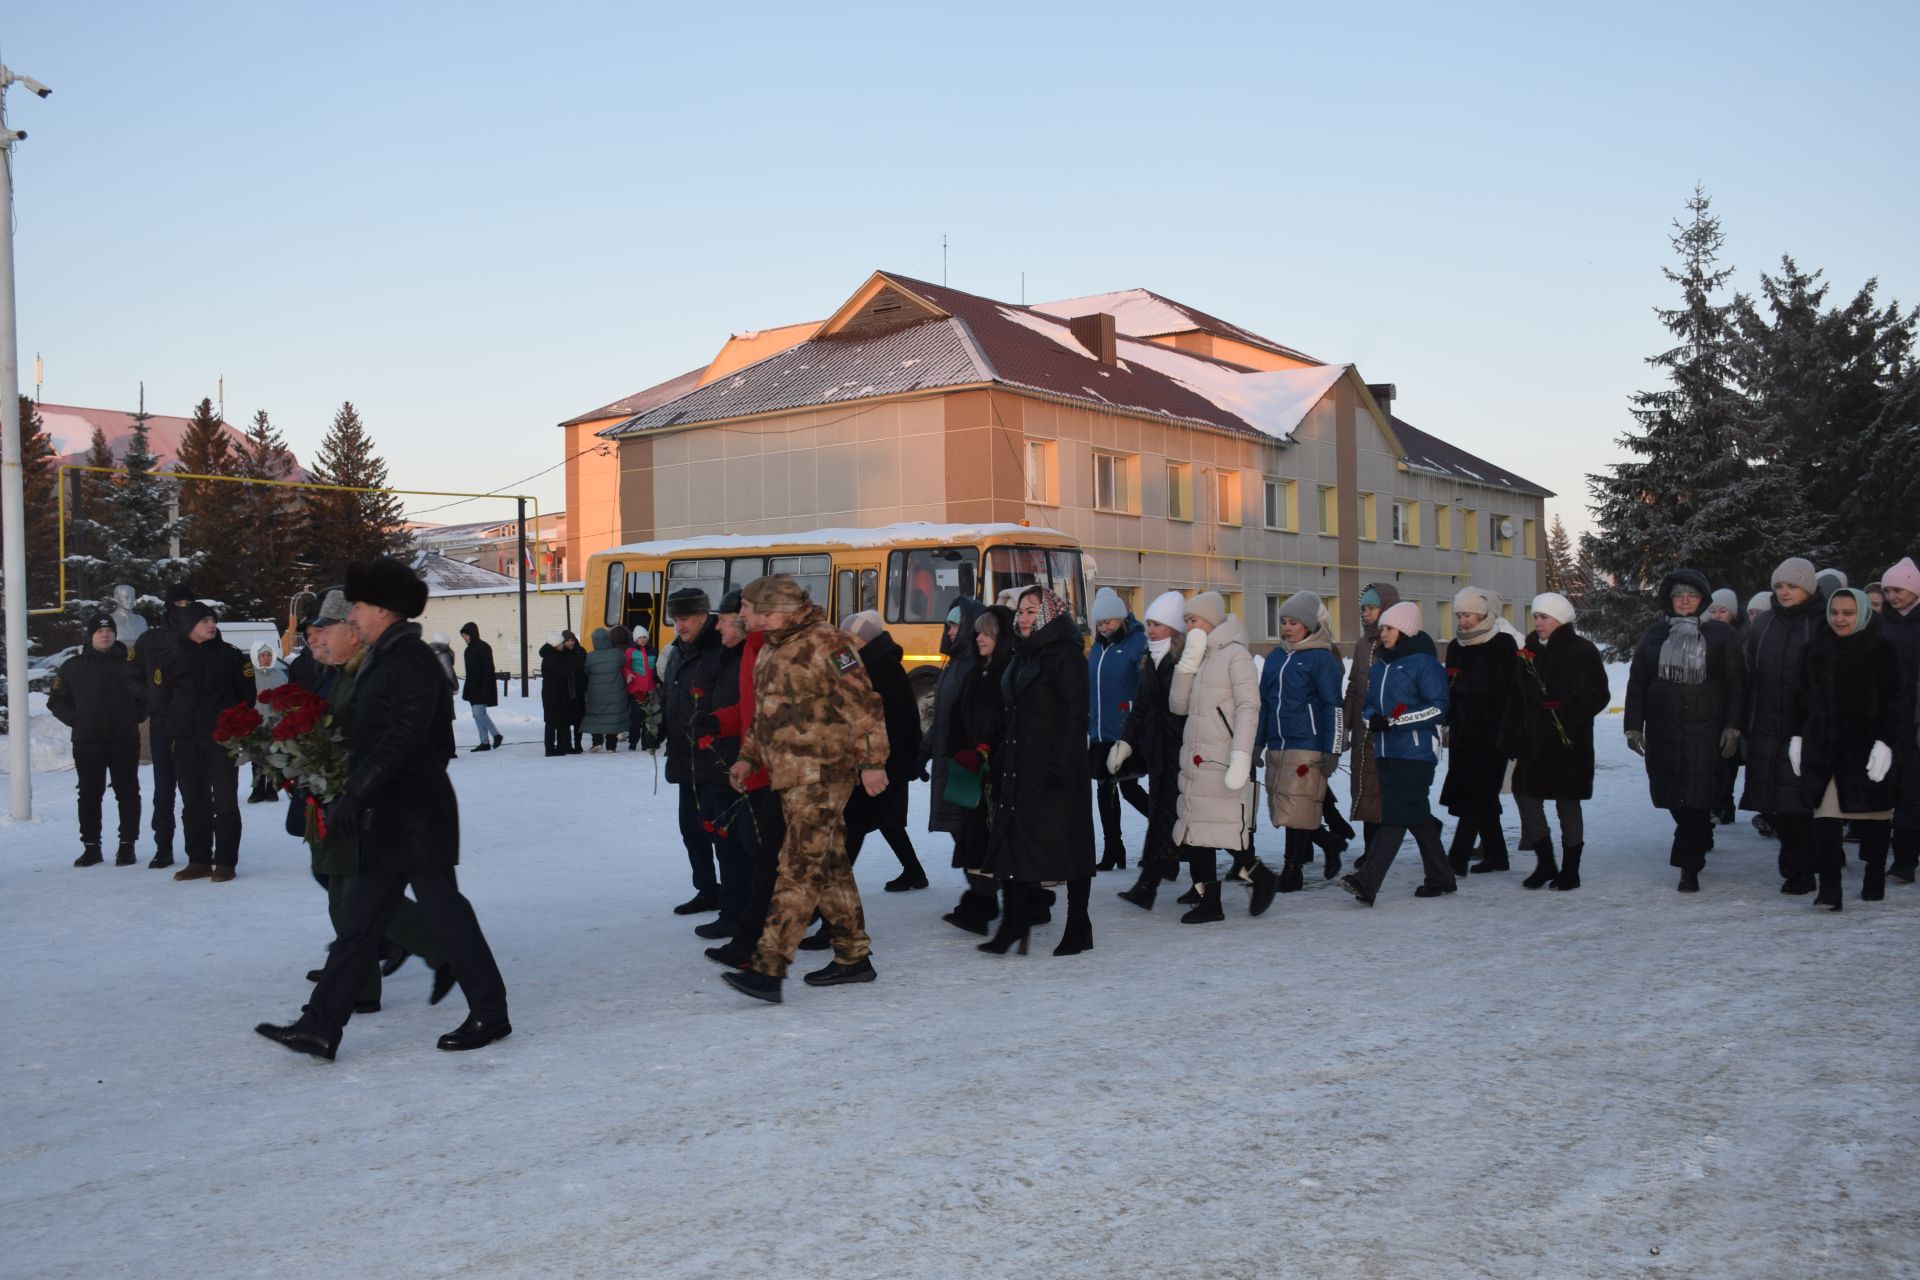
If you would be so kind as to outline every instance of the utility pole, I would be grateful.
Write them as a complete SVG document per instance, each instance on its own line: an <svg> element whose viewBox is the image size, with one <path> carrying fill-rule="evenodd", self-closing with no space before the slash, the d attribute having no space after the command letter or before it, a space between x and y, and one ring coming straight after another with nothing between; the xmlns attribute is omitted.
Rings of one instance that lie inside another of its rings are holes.
<svg viewBox="0 0 1920 1280"><path fill-rule="evenodd" d="M518 577L520 614L519 626L520 642L521 694L524 701L528 695L528 684L529 640L527 584L528 571L527 550L526 499L520 497L517 502Z"/></svg>
<svg viewBox="0 0 1920 1280"><path fill-rule="evenodd" d="M13 202L11 164L14 144L27 136L10 128L5 121L5 90L18 82L43 99L52 93L45 85L0 65L0 218L7 222L0 237L0 505L4 534L4 598L7 686L8 690L11 814L15 820L31 819L31 771L27 647L27 593L24 515L24 467L18 407L19 378L12 223Z"/></svg>

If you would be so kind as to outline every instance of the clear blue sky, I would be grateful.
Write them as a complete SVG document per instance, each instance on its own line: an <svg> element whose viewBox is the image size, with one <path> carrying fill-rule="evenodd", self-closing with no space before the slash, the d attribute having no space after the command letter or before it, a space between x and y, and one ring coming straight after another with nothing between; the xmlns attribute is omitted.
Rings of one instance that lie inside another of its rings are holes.
<svg viewBox="0 0 1920 1280"><path fill-rule="evenodd" d="M1669 302L1667 229L1697 180L1712 194L1743 289L1788 251L1847 293L1877 274L1885 297L1920 302L1912 51L1920 47L1920 7L1912 4L1326 5L971 4L967 5L326 4L16 4L0 29L0 59L55 88L45 103L15 88L17 254L23 381L43 354L50 402L129 408L142 378L154 411L183 414L223 376L231 421L264 407L306 458L342 399L357 403L403 487L490 490L560 461L558 421L706 362L730 332L824 316L875 267L940 278L940 236L951 236L951 284L1015 301L1024 269L1029 300L1146 286L1398 387L1403 417L1555 489L1569 525L1585 526L1583 474L1606 462L1663 336L1650 309ZM526 486L556 507L564 489L557 469ZM430 517L484 520L503 510L474 505Z"/></svg>

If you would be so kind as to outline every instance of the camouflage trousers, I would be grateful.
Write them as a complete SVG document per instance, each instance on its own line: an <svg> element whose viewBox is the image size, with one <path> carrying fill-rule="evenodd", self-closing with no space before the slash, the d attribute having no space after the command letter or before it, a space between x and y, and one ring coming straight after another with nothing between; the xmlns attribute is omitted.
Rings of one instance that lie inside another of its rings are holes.
<svg viewBox="0 0 1920 1280"><path fill-rule="evenodd" d="M779 793L787 831L779 854L777 878L761 938L751 967L766 976L784 977L816 910L827 923L837 963L850 964L870 954L861 903L847 854L843 812L852 790L848 783L794 786Z"/></svg>

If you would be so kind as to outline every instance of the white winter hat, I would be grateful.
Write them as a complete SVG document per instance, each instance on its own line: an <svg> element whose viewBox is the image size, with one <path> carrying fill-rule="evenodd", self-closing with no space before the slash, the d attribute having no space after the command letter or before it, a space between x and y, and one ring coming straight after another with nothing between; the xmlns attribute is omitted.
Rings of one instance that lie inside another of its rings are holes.
<svg viewBox="0 0 1920 1280"><path fill-rule="evenodd" d="M445 633L435 632L430 638L430 644L449 645L449 640Z"/></svg>
<svg viewBox="0 0 1920 1280"><path fill-rule="evenodd" d="M1205 591L1186 600L1183 607L1185 616L1202 619L1213 626L1221 626L1226 619L1225 602L1220 593L1215 591Z"/></svg>
<svg viewBox="0 0 1920 1280"><path fill-rule="evenodd" d="M1490 618L1502 612L1499 598L1495 593L1470 585L1458 591L1453 599L1453 608L1456 613L1471 613Z"/></svg>
<svg viewBox="0 0 1920 1280"><path fill-rule="evenodd" d="M1159 595L1147 606L1145 621L1158 623L1179 632L1186 631L1185 612L1186 606L1185 597L1179 592L1170 590Z"/></svg>
<svg viewBox="0 0 1920 1280"><path fill-rule="evenodd" d="M554 631L547 634L547 644L552 647L557 648L561 647L564 642L564 634L559 631Z"/></svg>
<svg viewBox="0 0 1920 1280"><path fill-rule="evenodd" d="M1125 619L1128 614L1128 608L1122 597L1112 587L1101 587L1096 594L1089 617L1090 623L1095 626L1104 621L1116 621Z"/></svg>
<svg viewBox="0 0 1920 1280"><path fill-rule="evenodd" d="M1423 631L1421 611L1417 603L1410 601L1402 601L1383 611L1377 624L1382 627L1390 627L1402 634L1417 634Z"/></svg>
<svg viewBox="0 0 1920 1280"><path fill-rule="evenodd" d="M1576 611L1570 600L1563 594L1555 592L1546 592L1535 596L1530 604L1529 615L1540 614L1553 618L1562 625L1570 625L1575 622Z"/></svg>
<svg viewBox="0 0 1920 1280"><path fill-rule="evenodd" d="M880 635L885 629L883 620L878 612L867 610L850 615L841 624L841 630L865 643L869 642Z"/></svg>

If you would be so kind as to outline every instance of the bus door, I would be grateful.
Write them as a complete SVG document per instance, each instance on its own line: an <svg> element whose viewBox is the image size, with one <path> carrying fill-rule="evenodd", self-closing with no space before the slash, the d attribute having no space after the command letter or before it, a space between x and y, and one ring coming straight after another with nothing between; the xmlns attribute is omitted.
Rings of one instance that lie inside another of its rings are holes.
<svg viewBox="0 0 1920 1280"><path fill-rule="evenodd" d="M835 575L833 614L836 624L841 624L853 614L864 611L877 611L879 606L878 595L879 565L863 566L857 565L838 568Z"/></svg>
<svg viewBox="0 0 1920 1280"><path fill-rule="evenodd" d="M647 638L649 646L658 652L656 628L662 615L660 592L661 576L658 572L637 570L629 572L624 562L614 561L607 565L606 595L603 617L590 626L625 626L635 636Z"/></svg>

